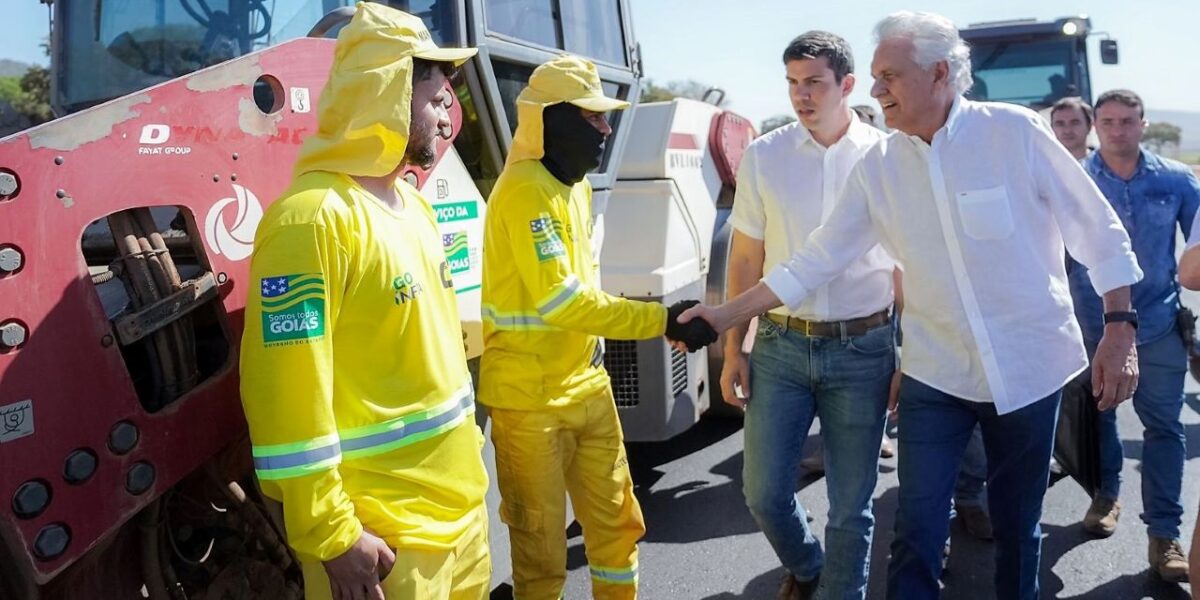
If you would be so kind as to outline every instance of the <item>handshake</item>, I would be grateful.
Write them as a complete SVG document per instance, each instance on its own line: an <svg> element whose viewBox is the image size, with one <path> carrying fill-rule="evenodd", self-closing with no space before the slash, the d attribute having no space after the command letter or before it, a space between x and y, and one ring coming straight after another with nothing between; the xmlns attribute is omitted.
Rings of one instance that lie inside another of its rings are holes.
<svg viewBox="0 0 1200 600"><path fill-rule="evenodd" d="M686 345L688 352L694 352L718 340L718 333L704 318L694 318L686 323L680 323L676 320L684 311L699 304L699 300L685 300L676 303L668 308L665 336L677 349L680 344Z"/></svg>

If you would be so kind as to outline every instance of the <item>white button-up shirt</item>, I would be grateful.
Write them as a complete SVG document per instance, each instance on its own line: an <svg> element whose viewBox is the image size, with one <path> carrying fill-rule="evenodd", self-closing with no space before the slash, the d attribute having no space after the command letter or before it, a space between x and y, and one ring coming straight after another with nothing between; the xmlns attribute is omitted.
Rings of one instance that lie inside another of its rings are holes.
<svg viewBox="0 0 1200 600"><path fill-rule="evenodd" d="M948 394L970 401L994 402L1000 414L1015 411L1057 391L1088 365L1064 270L1063 248L1090 270L1097 294L1138 282L1142 276L1127 235L1114 212L1083 169L1057 141L1037 113L1013 105L974 102L959 98L930 146L918 138L897 132L871 148L851 173L844 193L830 218L791 259L768 274L763 281L787 306L794 307L878 242L905 270L904 351L901 369L907 375Z"/></svg>
<svg viewBox="0 0 1200 600"><path fill-rule="evenodd" d="M813 231L826 222L843 190L849 173L871 146L885 137L884 133L852 116L847 133L827 149L818 143L801 123L793 123L772 131L752 143L746 151L739 168L736 194L730 224L741 233L764 242L764 273L785 262L801 247ZM771 312L818 321L840 321L868 316L886 309L893 303L893 259L877 244L825 284L818 287L793 310L781 306Z"/></svg>
<svg viewBox="0 0 1200 600"><path fill-rule="evenodd" d="M1186 241L1185 251L1194 247L1200 245L1200 211L1197 211L1194 217L1190 231L1190 236Z"/></svg>

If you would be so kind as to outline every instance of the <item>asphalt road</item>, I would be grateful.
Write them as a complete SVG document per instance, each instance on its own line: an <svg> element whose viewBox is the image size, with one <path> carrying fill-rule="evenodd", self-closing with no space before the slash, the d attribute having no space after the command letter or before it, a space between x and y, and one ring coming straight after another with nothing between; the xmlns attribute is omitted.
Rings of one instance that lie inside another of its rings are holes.
<svg viewBox="0 0 1200 600"><path fill-rule="evenodd" d="M671 442L629 445L631 466L649 530L641 546L640 568L641 598L652 599L772 599L784 571L745 507L741 491L742 433L738 420L709 419ZM1090 499L1070 478L1057 481L1046 494L1043 522L1043 553L1041 575L1043 598L1113 600L1153 598L1158 600L1188 599L1187 586L1161 583L1147 571L1145 527L1141 523L1140 473L1141 425L1128 403L1119 409L1120 430L1126 453L1122 490L1123 516L1116 535L1106 540L1089 539L1079 525ZM952 549L942 599L978 600L992 598L992 545L975 540L954 525ZM876 528L872 556L869 597L883 599L888 548L891 541L898 486L894 458L882 460L875 498ZM1192 393L1184 410L1189 446L1183 494L1185 548L1195 519L1200 487L1200 402ZM569 542L567 599L590 598L589 578L579 528L573 525ZM822 539L828 506L824 478L798 473L801 502L810 510L815 530Z"/></svg>

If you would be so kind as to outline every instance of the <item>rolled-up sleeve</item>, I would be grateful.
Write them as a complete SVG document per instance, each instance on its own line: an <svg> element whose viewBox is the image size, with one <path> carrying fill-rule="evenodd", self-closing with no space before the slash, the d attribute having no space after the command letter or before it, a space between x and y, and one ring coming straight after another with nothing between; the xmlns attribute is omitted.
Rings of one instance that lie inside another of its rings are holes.
<svg viewBox="0 0 1200 600"><path fill-rule="evenodd" d="M1089 267L1088 273L1097 294L1102 296L1106 293L1123 286L1130 286L1141 280L1143 274L1135 259L1131 262L1127 256L1121 255L1112 257L1101 263Z"/></svg>
<svg viewBox="0 0 1200 600"><path fill-rule="evenodd" d="M744 234L758 240L765 240L765 214L764 199L759 191L756 154L756 146L752 145L747 150L739 166L737 177L737 183L733 208L729 220L732 227Z"/></svg>
<svg viewBox="0 0 1200 600"><path fill-rule="evenodd" d="M879 236L870 216L868 188L866 184L864 163L859 163L851 172L842 195L826 223L811 234L805 244L785 262L781 263L769 272L762 281L789 309L795 311L809 294L841 273L855 260L879 243Z"/></svg>
<svg viewBox="0 0 1200 600"><path fill-rule="evenodd" d="M1102 296L1113 289L1134 284L1141 280L1143 274L1134 255L1129 237L1117 216L1098 188L1081 166L1056 139L1040 118L1035 118L1030 137L1031 162L1039 196L1051 208L1070 256L1088 268L1091 281L1097 294Z"/></svg>

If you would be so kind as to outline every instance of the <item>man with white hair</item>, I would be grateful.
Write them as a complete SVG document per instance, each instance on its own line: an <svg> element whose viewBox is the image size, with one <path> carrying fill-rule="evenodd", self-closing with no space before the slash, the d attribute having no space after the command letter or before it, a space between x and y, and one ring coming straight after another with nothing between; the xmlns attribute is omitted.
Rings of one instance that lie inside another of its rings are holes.
<svg viewBox="0 0 1200 600"><path fill-rule="evenodd" d="M1039 593L1040 519L1062 386L1088 366L1069 291L1062 248L1089 268L1095 291L1103 297L1106 325L1093 362L1092 378L1101 411L1129 398L1137 382L1135 334L1137 315L1131 309L1130 286L1142 277L1125 230L1095 185L1035 112L1021 107L966 100L961 94L971 86L969 51L951 21L938 15L905 11L887 17L877 25L872 94L879 102L887 125L897 131L870 149L854 169L832 215L789 260L773 269L759 284L723 306L692 308L678 318L683 322L700 316L720 331L782 303L792 308L878 242L904 269L907 295L902 321L905 341L900 389L899 505L889 568L888 598L911 600L937 598L951 494L964 448L975 425L981 425L988 461L988 494L996 541L995 594L1004 599L1036 599Z"/></svg>

